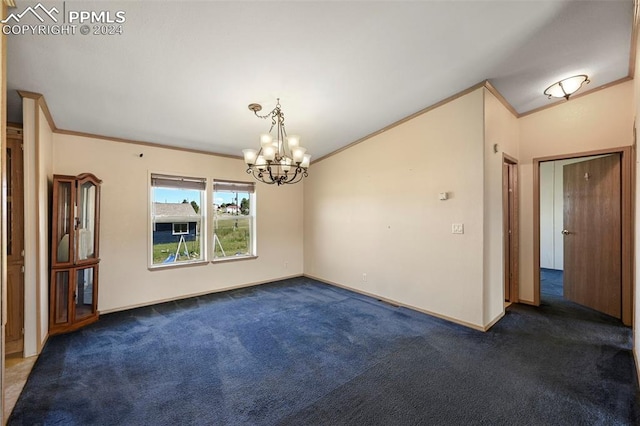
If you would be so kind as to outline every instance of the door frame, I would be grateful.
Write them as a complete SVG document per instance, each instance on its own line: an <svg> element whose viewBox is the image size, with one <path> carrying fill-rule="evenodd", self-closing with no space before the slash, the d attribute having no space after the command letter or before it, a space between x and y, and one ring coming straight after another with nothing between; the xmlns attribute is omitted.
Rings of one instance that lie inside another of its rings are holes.
<svg viewBox="0 0 640 426"><path fill-rule="evenodd" d="M533 158L533 179L534 189L533 193L534 239L533 265L534 293L534 305L540 306L540 163L550 161L560 160L610 154L619 154L621 162L621 246L621 266L622 286L621 290L622 308L622 323L630 327L633 322L633 255L634 249L633 232L634 226L633 213L634 209L633 200L633 160L632 155L633 151L631 146L596 150L592 151Z"/></svg>
<svg viewBox="0 0 640 426"><path fill-rule="evenodd" d="M503 191L502 195L503 205L503 233L504 291L509 283L509 298L504 298L506 302L515 303L519 303L519 241L520 237L519 228L519 171L518 160L503 153ZM504 166L513 167L515 172L511 181L507 182L508 177L504 173ZM512 189L512 193L511 204L509 198L509 189ZM509 232L511 228L511 238L508 238ZM507 276L511 271L511 277Z"/></svg>

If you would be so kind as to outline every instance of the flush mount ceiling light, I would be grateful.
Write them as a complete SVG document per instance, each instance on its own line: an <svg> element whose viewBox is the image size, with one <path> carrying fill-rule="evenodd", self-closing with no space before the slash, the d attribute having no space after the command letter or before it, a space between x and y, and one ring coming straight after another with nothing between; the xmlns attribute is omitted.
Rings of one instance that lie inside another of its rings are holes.
<svg viewBox="0 0 640 426"><path fill-rule="evenodd" d="M271 118L271 126L268 133L260 134L260 149L243 149L244 161L248 166L247 173L253 175L256 180L269 184L283 185L296 183L308 176L308 170L311 155L306 154L306 149L299 145L300 137L292 135L288 137L284 125L284 117L278 97L275 108L265 116L257 113L263 109L261 105L253 103L248 106L249 110L253 111L256 116L263 119ZM273 136L274 126L276 130Z"/></svg>
<svg viewBox="0 0 640 426"><path fill-rule="evenodd" d="M557 98L561 98L563 97L568 100L571 95L581 88L583 84L591 83L587 75L581 74L583 75L578 75L567 78L553 84L546 89L544 93L550 99L553 97Z"/></svg>

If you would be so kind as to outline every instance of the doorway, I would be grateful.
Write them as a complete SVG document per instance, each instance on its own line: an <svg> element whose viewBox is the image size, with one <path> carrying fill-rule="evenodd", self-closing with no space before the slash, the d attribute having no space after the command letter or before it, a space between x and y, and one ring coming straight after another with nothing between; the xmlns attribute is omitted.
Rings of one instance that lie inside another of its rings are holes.
<svg viewBox="0 0 640 426"><path fill-rule="evenodd" d="M7 263L7 302L6 306L7 320L5 330L5 357L22 357L24 348L24 211L24 183L22 137L22 130L12 127L7 129L6 148L6 221L7 235L6 239Z"/></svg>
<svg viewBox="0 0 640 426"><path fill-rule="evenodd" d="M536 306L540 304L541 293L563 298L622 320L625 325L631 325L632 317L631 281L632 277L631 152L630 147L598 151L562 156L534 159L534 297Z"/></svg>

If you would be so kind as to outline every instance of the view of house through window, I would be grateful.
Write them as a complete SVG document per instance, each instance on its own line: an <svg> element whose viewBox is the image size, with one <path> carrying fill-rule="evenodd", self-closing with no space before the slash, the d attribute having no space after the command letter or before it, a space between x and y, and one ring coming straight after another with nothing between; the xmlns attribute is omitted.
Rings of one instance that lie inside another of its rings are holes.
<svg viewBox="0 0 640 426"><path fill-rule="evenodd" d="M204 259L204 243L201 233L203 222L203 210L206 179L152 174L151 179L152 202L151 211L152 265L168 265Z"/></svg>
<svg viewBox="0 0 640 426"><path fill-rule="evenodd" d="M254 183L222 181L214 180L213 213L214 223L212 228L213 232L213 259L255 255L254 242L255 204L254 189Z"/></svg>

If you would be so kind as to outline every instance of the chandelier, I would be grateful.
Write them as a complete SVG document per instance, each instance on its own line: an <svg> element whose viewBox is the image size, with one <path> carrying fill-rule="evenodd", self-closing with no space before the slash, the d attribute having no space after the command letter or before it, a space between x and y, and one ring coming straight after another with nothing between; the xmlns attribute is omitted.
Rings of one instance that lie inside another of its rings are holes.
<svg viewBox="0 0 640 426"><path fill-rule="evenodd" d="M582 74L563 79L553 84L546 89L545 88L544 94L548 96L549 100L553 97L559 98L563 97L568 100L571 95L581 88L583 84L591 83L587 75Z"/></svg>
<svg viewBox="0 0 640 426"><path fill-rule="evenodd" d="M257 113L263 109L261 105L253 103L248 106L249 110L253 111L256 116L263 119L271 118L271 126L268 133L260 134L260 149L243 149L244 160L248 167L246 172L253 175L256 180L269 184L283 185L296 183L308 176L308 169L310 162L310 156L303 147L299 146L300 136L287 135L284 124L284 117L278 97L275 108L265 116Z"/></svg>

